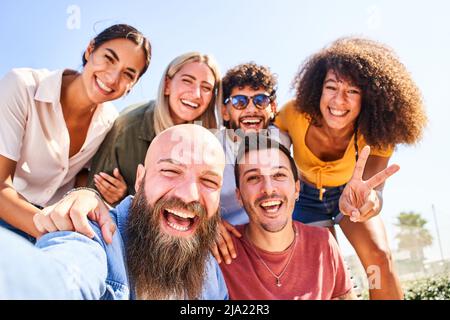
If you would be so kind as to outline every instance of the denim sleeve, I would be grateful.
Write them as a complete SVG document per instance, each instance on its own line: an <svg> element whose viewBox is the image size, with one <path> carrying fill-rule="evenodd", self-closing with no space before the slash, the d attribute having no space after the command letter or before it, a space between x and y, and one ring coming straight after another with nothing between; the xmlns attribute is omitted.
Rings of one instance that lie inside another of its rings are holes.
<svg viewBox="0 0 450 320"><path fill-rule="evenodd" d="M103 295L106 289L106 281L108 269L106 252L102 245L103 241L96 235L94 240L76 232L70 232L65 231L46 234L37 241L36 247L40 248L45 257L48 259L63 279L68 291L77 298L82 299L100 299Z"/></svg>
<svg viewBox="0 0 450 320"><path fill-rule="evenodd" d="M104 288L104 277L106 277L106 260L104 252L100 245L91 240L70 232L60 232L49 234L41 238L39 242L40 250L32 245L27 241L0 227L0 299L92 299L99 298Z"/></svg>
<svg viewBox="0 0 450 320"><path fill-rule="evenodd" d="M208 260L206 267L206 278L205 278L203 291L201 299L204 300L229 300L228 291L224 279L222 272L215 258L210 254Z"/></svg>

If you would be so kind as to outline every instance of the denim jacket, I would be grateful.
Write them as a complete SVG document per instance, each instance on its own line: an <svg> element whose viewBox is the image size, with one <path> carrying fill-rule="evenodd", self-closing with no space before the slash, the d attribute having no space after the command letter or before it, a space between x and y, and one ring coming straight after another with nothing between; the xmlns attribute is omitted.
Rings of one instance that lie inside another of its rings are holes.
<svg viewBox="0 0 450 320"><path fill-rule="evenodd" d="M53 258L56 263L65 270L66 281L70 282L72 289L78 292L78 296L84 299L93 299L122 300L135 298L134 291L130 284L127 271L125 249L127 238L125 234L129 209L132 201L133 196L128 196L115 208L109 211L118 228L113 237L113 244L107 245L103 240L100 229L96 224L90 223L95 232L94 238L90 239L78 233L65 231L46 234L37 241L36 246ZM201 299L208 300L221 300L228 299L228 294L222 273L215 259L210 255L207 264L206 276Z"/></svg>

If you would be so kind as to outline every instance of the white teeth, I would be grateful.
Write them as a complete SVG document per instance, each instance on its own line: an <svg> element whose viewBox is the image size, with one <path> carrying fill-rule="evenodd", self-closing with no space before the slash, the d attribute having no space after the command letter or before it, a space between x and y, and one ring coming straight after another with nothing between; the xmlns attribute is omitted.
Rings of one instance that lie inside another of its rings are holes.
<svg viewBox="0 0 450 320"><path fill-rule="evenodd" d="M329 108L331 114L335 116L341 116L345 115L348 111L344 110L340 110L331 108Z"/></svg>
<svg viewBox="0 0 450 320"><path fill-rule="evenodd" d="M273 213L277 212L282 202L279 200L271 200L273 201L269 201L262 203L261 202L261 207L263 207L266 212Z"/></svg>
<svg viewBox="0 0 450 320"><path fill-rule="evenodd" d="M112 89L107 86L98 78L96 78L96 81L100 88L105 91L109 93L113 91Z"/></svg>
<svg viewBox="0 0 450 320"><path fill-rule="evenodd" d="M281 201L267 201L269 202L265 202L261 204L261 206L266 207L277 206L281 204Z"/></svg>
<svg viewBox="0 0 450 320"><path fill-rule="evenodd" d="M186 104L194 108L198 108L199 106L199 104L194 103L190 101L182 99L181 102L184 104Z"/></svg>
<svg viewBox="0 0 450 320"><path fill-rule="evenodd" d="M171 222L168 222L168 225L174 229L178 231L182 231L183 232L188 230L190 228L186 227L183 227L175 224Z"/></svg>
<svg viewBox="0 0 450 320"><path fill-rule="evenodd" d="M194 214L190 213L189 214L184 212L178 211L171 209L165 209L166 211L175 215L179 217L187 219L188 218L194 218L195 216Z"/></svg>
<svg viewBox="0 0 450 320"><path fill-rule="evenodd" d="M242 121L243 123L248 124L256 124L261 122L261 120L259 119L246 119Z"/></svg>

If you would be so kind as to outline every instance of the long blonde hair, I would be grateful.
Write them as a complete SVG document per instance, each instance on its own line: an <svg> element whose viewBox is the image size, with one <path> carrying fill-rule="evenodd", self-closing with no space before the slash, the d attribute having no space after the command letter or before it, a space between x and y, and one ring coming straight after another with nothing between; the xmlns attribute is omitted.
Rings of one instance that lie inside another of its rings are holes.
<svg viewBox="0 0 450 320"><path fill-rule="evenodd" d="M158 94L156 100L154 112L154 129L156 134L157 134L170 127L174 126L174 123L170 115L168 95L165 95L166 78L172 79L177 72L186 64L194 62L198 62L206 64L211 70L214 76L215 81L213 90L214 94L205 112L198 118L193 121L201 121L202 126L208 129L213 129L217 128L219 113L217 110L217 103L220 102L221 96L221 76L219 68L214 58L210 55L197 52L190 52L179 56L171 61L163 74L158 90Z"/></svg>

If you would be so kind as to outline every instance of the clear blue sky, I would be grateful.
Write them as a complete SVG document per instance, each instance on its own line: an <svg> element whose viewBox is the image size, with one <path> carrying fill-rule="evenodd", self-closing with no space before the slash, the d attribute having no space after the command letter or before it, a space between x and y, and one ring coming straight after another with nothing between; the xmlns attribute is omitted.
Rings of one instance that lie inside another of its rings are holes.
<svg viewBox="0 0 450 320"><path fill-rule="evenodd" d="M361 35L383 42L394 48L417 82L422 91L430 121L422 142L414 147L399 147L391 161L401 165L401 170L389 180L385 188L385 203L382 215L387 226L391 247L395 249L395 216L402 211L418 211L429 221L427 226L436 239L436 230L430 205L435 204L445 258L450 258L450 193L447 188L450 178L450 142L450 104L448 96L450 85L450 2L443 0L413 1L409 0L383 1L368 1L348 0L336 1L276 0L210 0L124 1L38 0L1 0L0 5L0 77L13 67L56 68L80 68L82 54L90 39L101 30L114 23L127 23L135 26L149 36L153 49L153 57L150 68L129 96L116 102L119 110L132 103L153 99L164 68L175 56L188 51L199 51L213 54L219 62L222 72L239 63L251 61L267 65L279 76L279 103L283 104L291 98L290 83L301 62L309 55L339 37L347 35ZM437 244L426 251L428 259L439 259L439 251ZM341 235L339 239L345 254L353 254L352 250Z"/></svg>

